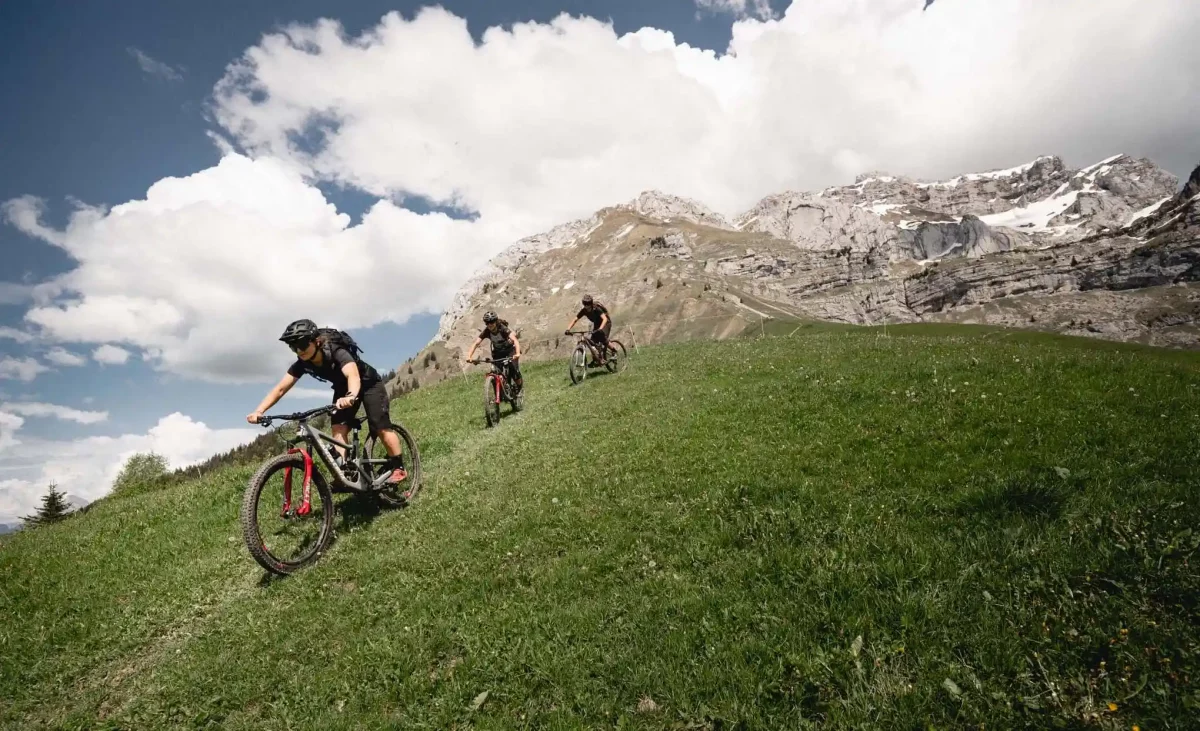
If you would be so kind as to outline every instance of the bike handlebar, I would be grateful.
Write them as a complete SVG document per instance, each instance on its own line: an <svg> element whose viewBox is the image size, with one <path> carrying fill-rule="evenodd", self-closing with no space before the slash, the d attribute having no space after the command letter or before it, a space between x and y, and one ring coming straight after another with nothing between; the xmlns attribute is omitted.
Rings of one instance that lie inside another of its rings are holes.
<svg viewBox="0 0 1200 731"><path fill-rule="evenodd" d="M259 418L258 424L265 427L270 425L272 421L303 421L336 410L336 405L328 405L307 411L290 414L264 415Z"/></svg>
<svg viewBox="0 0 1200 731"><path fill-rule="evenodd" d="M478 364L485 363L500 364L514 360L512 356L499 359L479 358L468 360L467 363Z"/></svg>

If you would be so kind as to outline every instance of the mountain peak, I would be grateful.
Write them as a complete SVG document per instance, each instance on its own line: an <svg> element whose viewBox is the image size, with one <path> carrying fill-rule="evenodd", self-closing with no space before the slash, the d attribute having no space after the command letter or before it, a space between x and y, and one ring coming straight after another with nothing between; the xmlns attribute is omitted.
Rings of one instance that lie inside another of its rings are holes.
<svg viewBox="0 0 1200 731"><path fill-rule="evenodd" d="M653 189L643 192L635 199L625 206L640 215L666 222L678 219L687 220L698 224L727 229L732 229L731 224L721 215L694 199L669 194Z"/></svg>

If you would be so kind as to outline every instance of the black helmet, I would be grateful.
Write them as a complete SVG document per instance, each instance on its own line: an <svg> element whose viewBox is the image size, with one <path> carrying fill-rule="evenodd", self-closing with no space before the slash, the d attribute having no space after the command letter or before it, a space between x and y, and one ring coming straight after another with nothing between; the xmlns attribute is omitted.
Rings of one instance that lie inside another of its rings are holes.
<svg viewBox="0 0 1200 731"><path fill-rule="evenodd" d="M582 299L582 305L588 306L593 304L593 299L591 295L585 294Z"/></svg>
<svg viewBox="0 0 1200 731"><path fill-rule="evenodd" d="M498 317L496 313L492 311L488 311L483 314L483 321L489 324L498 321Z"/></svg>
<svg viewBox="0 0 1200 731"><path fill-rule="evenodd" d="M317 333L317 326L312 320L306 319L300 319L289 324L278 340L290 344L311 340L315 338Z"/></svg>

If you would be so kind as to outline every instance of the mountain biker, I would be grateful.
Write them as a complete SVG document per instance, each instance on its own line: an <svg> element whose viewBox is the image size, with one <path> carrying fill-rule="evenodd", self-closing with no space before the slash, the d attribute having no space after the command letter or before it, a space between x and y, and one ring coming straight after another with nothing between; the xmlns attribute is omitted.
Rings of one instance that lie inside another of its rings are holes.
<svg viewBox="0 0 1200 731"><path fill-rule="evenodd" d="M348 442L349 432L360 402L365 406L367 421L372 433L384 443L390 457L387 466L391 471L386 484L398 484L408 477L403 465L400 441L390 422L389 400L384 383L376 370L356 355L340 338L334 336L338 331L320 331L312 320L302 319L290 323L279 338L297 355L297 359L254 411L245 418L254 425L264 413L281 399L305 373L332 384L335 409L331 416L331 432L341 442ZM347 450L334 446L344 462Z"/></svg>
<svg viewBox="0 0 1200 731"><path fill-rule="evenodd" d="M589 336L592 342L597 345L600 355L600 363L604 363L607 357L608 345L608 336L611 331L612 322L607 308L601 303L594 301L591 295L585 294L582 299L582 308L567 327L565 334L570 335L571 329L581 317L587 317L593 323L593 329Z"/></svg>
<svg viewBox="0 0 1200 731"><path fill-rule="evenodd" d="M523 388L523 379L519 369L520 345L516 335L509 329L507 321L498 317L495 312L488 311L483 314L484 328L470 348L466 360L474 363L473 356L478 346L486 339L490 340L491 358L494 360L512 357L507 365L508 375L515 388L515 393L520 393Z"/></svg>

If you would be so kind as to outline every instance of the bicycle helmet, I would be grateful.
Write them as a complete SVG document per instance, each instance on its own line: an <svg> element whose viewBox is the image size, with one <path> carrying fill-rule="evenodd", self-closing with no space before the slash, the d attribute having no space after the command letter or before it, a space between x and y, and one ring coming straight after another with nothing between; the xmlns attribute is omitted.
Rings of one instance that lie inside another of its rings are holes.
<svg viewBox="0 0 1200 731"><path fill-rule="evenodd" d="M587 295L585 294L582 299L582 304L585 306L589 306L593 304L593 299L591 295Z"/></svg>
<svg viewBox="0 0 1200 731"><path fill-rule="evenodd" d="M483 320L485 324L489 324L498 321L498 317L496 313L492 311L488 311L483 314Z"/></svg>
<svg viewBox="0 0 1200 731"><path fill-rule="evenodd" d="M318 328L313 320L307 319L300 319L289 324L285 329L279 340L290 345L291 344L312 340L316 337Z"/></svg>

